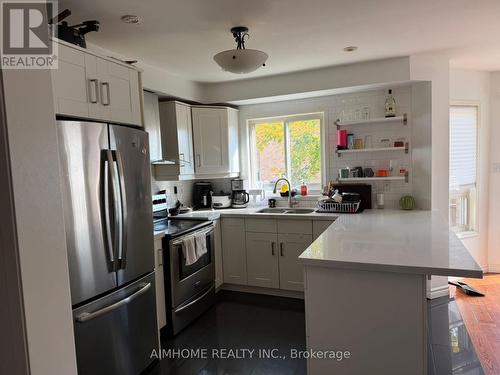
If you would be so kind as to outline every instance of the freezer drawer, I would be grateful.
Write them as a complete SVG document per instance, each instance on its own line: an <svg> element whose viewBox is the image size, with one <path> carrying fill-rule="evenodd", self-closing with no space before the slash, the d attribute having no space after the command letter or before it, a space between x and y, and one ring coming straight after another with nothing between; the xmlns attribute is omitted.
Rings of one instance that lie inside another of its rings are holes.
<svg viewBox="0 0 500 375"><path fill-rule="evenodd" d="M153 361L149 358L153 350L158 348L158 335L155 304L155 285L154 273L150 273L143 278L121 289L73 311L78 373L80 375L137 375Z"/></svg>

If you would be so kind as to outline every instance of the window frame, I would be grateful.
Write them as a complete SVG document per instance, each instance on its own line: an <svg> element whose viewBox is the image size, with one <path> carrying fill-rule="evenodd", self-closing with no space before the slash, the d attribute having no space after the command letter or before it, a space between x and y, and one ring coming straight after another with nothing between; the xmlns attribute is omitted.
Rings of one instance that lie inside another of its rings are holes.
<svg viewBox="0 0 500 375"><path fill-rule="evenodd" d="M450 112L452 107L472 107L476 108L476 173L475 190L473 196L474 205L473 212L469 217L470 224L468 229L460 231L455 231L456 235L461 239L465 239L478 236L480 231L479 216L479 194L481 182L480 160L481 158L481 142L480 138L481 120L481 104L479 101L461 100L455 100L450 102L448 111ZM448 206L450 203L450 188L448 188ZM449 118L449 128L451 125L451 118ZM450 154L450 149L447 153ZM447 165L450 165L449 161ZM450 133L450 128L449 129L449 135Z"/></svg>
<svg viewBox="0 0 500 375"><path fill-rule="evenodd" d="M320 150L321 154L320 171L321 180L319 189L309 189L308 196L321 195L322 188L326 180L326 165L325 144L325 131L324 126L325 120L325 116L324 112L310 112L312 113L307 113L257 118L248 119L247 122L249 164L249 174L248 172L251 188L257 188L257 177L256 164L257 166L255 147L255 125L267 122L283 122L284 126L284 140L285 148L284 152L285 156L286 177L289 178L290 167L291 159L288 157L290 145L289 129L287 124L291 122L310 120L316 119L320 121Z"/></svg>

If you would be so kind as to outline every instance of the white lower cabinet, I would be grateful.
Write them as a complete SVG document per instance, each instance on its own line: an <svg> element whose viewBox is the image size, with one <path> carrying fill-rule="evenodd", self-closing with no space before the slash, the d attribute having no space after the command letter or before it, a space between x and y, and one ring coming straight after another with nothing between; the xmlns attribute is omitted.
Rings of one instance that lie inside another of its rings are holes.
<svg viewBox="0 0 500 375"><path fill-rule="evenodd" d="M298 257L312 242L312 234L278 234L279 252L279 285L281 289L299 291L304 291L303 272L303 266L299 262Z"/></svg>
<svg viewBox="0 0 500 375"><path fill-rule="evenodd" d="M215 220L214 223L215 228L214 229L214 237L215 247L214 251L215 255L215 287L218 288L223 284L223 266L222 261L223 263L222 248L222 233L220 220Z"/></svg>
<svg viewBox="0 0 500 375"><path fill-rule="evenodd" d="M223 277L225 283L232 284L247 285L247 263L246 254L245 231L245 219L241 218L222 218L221 226L222 232L222 239Z"/></svg>
<svg viewBox="0 0 500 375"><path fill-rule="evenodd" d="M277 233L246 232L246 253L248 285L260 287L276 288L280 287L280 275L277 246L278 238Z"/></svg>
<svg viewBox="0 0 500 375"><path fill-rule="evenodd" d="M155 239L154 243L155 259L155 275L156 297L157 317L158 329L160 329L166 325L166 310L165 301L164 278L163 253L162 244L162 238L158 239Z"/></svg>
<svg viewBox="0 0 500 375"><path fill-rule="evenodd" d="M233 218L227 217L222 219L222 241L223 273L224 283L296 291L304 291L303 267L298 257L334 221L303 219L275 219L250 217L246 218Z"/></svg>

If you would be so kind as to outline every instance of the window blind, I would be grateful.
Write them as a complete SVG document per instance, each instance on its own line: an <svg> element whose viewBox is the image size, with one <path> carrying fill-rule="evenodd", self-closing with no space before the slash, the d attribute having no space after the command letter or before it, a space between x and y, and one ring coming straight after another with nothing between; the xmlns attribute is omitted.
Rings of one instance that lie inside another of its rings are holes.
<svg viewBox="0 0 500 375"><path fill-rule="evenodd" d="M476 183L477 148L477 118L478 112L476 106L450 106L450 158L449 162L450 170L450 188L459 188L460 186L474 184Z"/></svg>

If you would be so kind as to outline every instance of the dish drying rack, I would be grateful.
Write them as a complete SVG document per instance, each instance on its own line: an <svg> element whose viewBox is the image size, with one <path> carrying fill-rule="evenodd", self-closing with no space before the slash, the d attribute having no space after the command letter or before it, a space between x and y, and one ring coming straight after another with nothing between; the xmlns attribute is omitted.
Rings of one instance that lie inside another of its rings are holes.
<svg viewBox="0 0 500 375"><path fill-rule="evenodd" d="M361 201L355 202L344 202L340 203L334 202L318 201L318 208L317 212L334 213L357 213L360 209Z"/></svg>

